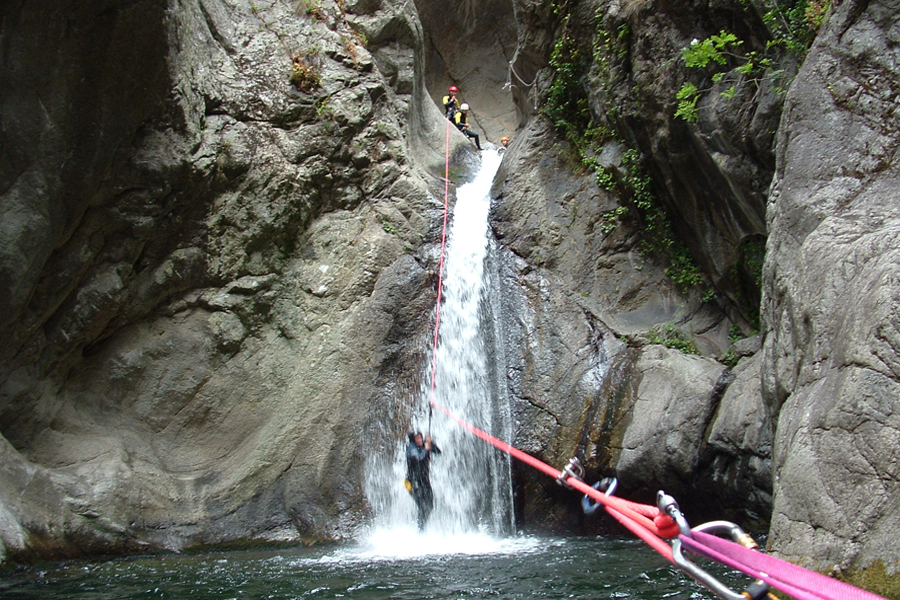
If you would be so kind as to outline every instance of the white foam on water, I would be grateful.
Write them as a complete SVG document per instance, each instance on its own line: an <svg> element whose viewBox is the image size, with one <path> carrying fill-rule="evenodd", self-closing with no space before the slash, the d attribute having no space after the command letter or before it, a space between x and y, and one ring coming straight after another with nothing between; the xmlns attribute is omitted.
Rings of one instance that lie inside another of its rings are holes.
<svg viewBox="0 0 900 600"><path fill-rule="evenodd" d="M404 561L431 560L437 557L460 556L464 557L518 555L540 551L546 546L547 541L528 536L510 537L496 537L486 533L472 533L450 534L418 532L415 527L400 527L388 529L379 528L371 531L367 537L350 546L343 547L322 557L298 559L293 564L318 564L323 565L369 563L384 561Z"/></svg>

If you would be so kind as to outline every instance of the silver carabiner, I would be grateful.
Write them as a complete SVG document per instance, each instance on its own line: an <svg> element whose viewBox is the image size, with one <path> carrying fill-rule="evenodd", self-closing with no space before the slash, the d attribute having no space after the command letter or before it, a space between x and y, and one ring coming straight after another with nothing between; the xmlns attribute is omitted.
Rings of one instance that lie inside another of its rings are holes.
<svg viewBox="0 0 900 600"><path fill-rule="evenodd" d="M661 513L668 515L678 526L681 534L691 537L690 528L682 512L681 512L677 502L673 497L660 490L657 495L657 506Z"/></svg>
<svg viewBox="0 0 900 600"><path fill-rule="evenodd" d="M759 544L754 540L752 536L744 531L741 527L734 523L727 521L720 520L706 523L692 528L692 531L711 532L726 531L733 541L748 549L755 550L760 550Z"/></svg>
<svg viewBox="0 0 900 600"><path fill-rule="evenodd" d="M605 478L600 481L592 485L593 488L604 493L607 496L613 496L617 487L617 478ZM587 515L592 515L602 504L598 502L594 502L586 493L582 499L582 506L583 512Z"/></svg>
<svg viewBox="0 0 900 600"><path fill-rule="evenodd" d="M556 481L560 485L571 488L567 481L571 476L582 482L584 475L584 470L578 458L577 457L573 457L562 471Z"/></svg>
<svg viewBox="0 0 900 600"><path fill-rule="evenodd" d="M737 593L732 590L713 576L698 566L684 557L680 539L676 538L672 542L672 547L673 559L676 565L684 572L696 581L724 600L747 600L746 596Z"/></svg>
<svg viewBox="0 0 900 600"><path fill-rule="evenodd" d="M760 600L769 594L769 585L758 579L746 588L745 592L741 594L735 592L710 574L689 560L684 556L680 539L676 538L672 541L673 562L683 571L702 585L724 600ZM692 531L708 532L725 531L736 542L748 548L758 550L759 546L752 537L735 524L727 521L715 521L706 523L690 529L674 498L661 491L658 494L658 508L673 519L678 525L683 535L693 538Z"/></svg>

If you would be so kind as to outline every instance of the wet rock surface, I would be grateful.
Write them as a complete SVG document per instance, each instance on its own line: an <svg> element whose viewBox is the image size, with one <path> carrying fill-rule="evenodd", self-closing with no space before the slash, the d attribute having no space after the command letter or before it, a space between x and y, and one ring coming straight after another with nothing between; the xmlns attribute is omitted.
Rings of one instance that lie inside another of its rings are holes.
<svg viewBox="0 0 900 600"><path fill-rule="evenodd" d="M678 231L718 293L719 305L700 309L688 295L667 284L658 263L635 251L638 231L622 223L604 227L600 216L616 209L622 200L595 185L576 151L518 94L517 109L525 124L506 157L494 191L493 227L502 245L509 250L506 291L510 390L520 426L518 443L561 467L573 455L586 464L589 478L618 474L627 490L647 496L657 484L680 491L706 517L722 515L764 527L771 513L770 547L790 559L821 569L847 572L881 562L897 565L885 533L896 527L895 478L896 406L894 279L886 265L895 263L896 229L892 208L895 145L895 12L890 4L844 3L831 16L790 89L780 123L782 97L774 88L728 102L714 91L701 99L695 125L673 120L675 90L689 74L668 68L691 39L714 33L735 5L642 13L649 5L573 4L568 25L536 3L517 2L520 43L517 59L545 87L553 78L546 68L554 41L567 34L583 52L606 30L621 33L612 61L591 67L592 85L584 87L593 118L614 129L626 145L639 148L650 165L654 187ZM521 471L518 492L525 525L565 528L577 520L578 507L560 492ZM721 359L733 367L645 345L648 331L665 323L690 332L702 356ZM722 331L737 323L745 329L762 288L761 335L729 343ZM768 238L765 270L754 285L748 285L745 252ZM770 34L749 20L740 37L758 43ZM687 359L707 366L698 373L680 364ZM789 74L795 69L788 55L780 66ZM541 36L537 22L555 33Z"/></svg>
<svg viewBox="0 0 900 600"><path fill-rule="evenodd" d="M4 344L0 372L0 425L4 447L1 546L10 560L176 548L236 540L319 539L346 536L366 512L360 497L362 433L373 409L405 389L393 374L418 353L417 341L434 302L432 245L443 204L429 192L444 164L443 118L424 90L422 26L407 3L374 2L297 4L199 0L166 7L156 2L4 3L3 10L3 137L0 176L4 230L0 247ZM307 68L307 85L292 85L292 67Z"/></svg>
<svg viewBox="0 0 900 600"><path fill-rule="evenodd" d="M178 3L9 1L0 7L0 229L0 560L18 560L173 549L245 540L316 540L346 537L367 517L361 494L365 454L400 438L419 382L435 295L446 123L435 101L454 82L481 105L488 137L518 125L492 190L496 331L516 428L514 444L558 467L577 455L591 480L618 474L623 495L649 501L659 487L676 495L691 518L724 517L764 527L771 517L770 548L825 571L897 563L891 535L898 525L897 321L895 180L897 7L888 2L844 2L836 6L785 99L768 83L725 100L719 92L737 76L733 70L702 97L696 123L673 120L678 85L691 77L677 57L690 41L738 23L747 45L763 49L771 33L739 3L501 2L463 2L446 19L431 5L403 0L253 4L235 0L196 0ZM593 120L615 134L594 157L621 180L627 150L639 151L660 205L707 280L715 299L674 283L663 260L642 248L642 223L621 210L629 200L597 179L541 109L552 79L551 52L564 34L590 59L577 79ZM516 465L516 507L523 526L582 532L606 526L584 518L573 494ZM471 166L471 142L452 134L453 178L463 180ZM759 308L760 335L734 341L734 327L750 334ZM748 267L764 246L767 258L762 276ZM797 68L782 55L786 77Z"/></svg>
<svg viewBox="0 0 900 600"><path fill-rule="evenodd" d="M640 235L627 224L605 229L603 215L620 205L615 195L599 187L593 179L572 171L568 146L553 135L545 121L534 118L505 157L493 189L492 226L502 247L501 292L507 373L517 426L516 445L559 467L578 456L591 477L618 476L626 493L652 503L658 488L696 500L696 489L713 480L702 500L685 503L692 515L727 514L765 522L772 488L766 479L771 440L756 437L729 439L750 417L733 405L763 406L758 386L740 385L743 395L722 401L734 376L718 361L647 344L649 331L664 324L679 324L708 356L723 353L729 323L724 314L700 300L699 295L684 294L667 278L661 265L640 251ZM552 482L521 468L517 473L523 526L589 532L602 525L580 517L580 507ZM759 376L757 361L744 377ZM741 500L728 487L741 489Z"/></svg>

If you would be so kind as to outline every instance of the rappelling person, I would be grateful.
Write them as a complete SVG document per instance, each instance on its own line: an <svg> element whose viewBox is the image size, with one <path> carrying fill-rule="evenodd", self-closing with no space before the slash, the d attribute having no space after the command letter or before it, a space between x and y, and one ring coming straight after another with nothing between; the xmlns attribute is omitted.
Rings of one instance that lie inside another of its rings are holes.
<svg viewBox="0 0 900 600"><path fill-rule="evenodd" d="M475 144L478 150L482 150L480 143L479 136L471 127L467 122L467 117L469 109L469 105L466 103L462 103L459 110L454 117L454 121L458 129L466 136L475 140Z"/></svg>
<svg viewBox="0 0 900 600"><path fill-rule="evenodd" d="M424 438L421 432L408 433L409 441L406 452L407 466L407 478L404 483L415 502L418 510L417 521L419 531L423 530L433 509L433 492L430 481L430 466L431 454L441 454L441 450L433 441L430 435Z"/></svg>
<svg viewBox="0 0 900 600"><path fill-rule="evenodd" d="M500 138L501 148L498 150L501 152L505 151L508 147L510 142L510 138L506 136L504 136Z"/></svg>
<svg viewBox="0 0 900 600"><path fill-rule="evenodd" d="M445 111L445 115L447 119L453 121L455 115L460 108L458 99L456 97L458 93L458 89L456 85L451 85L447 95L443 96L442 101Z"/></svg>

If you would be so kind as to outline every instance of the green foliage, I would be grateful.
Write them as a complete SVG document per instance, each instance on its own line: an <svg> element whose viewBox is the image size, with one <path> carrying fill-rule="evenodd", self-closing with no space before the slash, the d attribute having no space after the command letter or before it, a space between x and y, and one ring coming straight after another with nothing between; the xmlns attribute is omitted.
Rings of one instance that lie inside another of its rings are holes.
<svg viewBox="0 0 900 600"><path fill-rule="evenodd" d="M625 216L633 213L643 223L642 248L645 252L659 254L666 262L666 272L683 291L699 287L705 300L712 299L712 293L684 246L675 240L668 220L655 196L650 175L643 169L641 153L633 149L627 150L622 157L623 174L618 178L597 160L605 142L617 139L617 135L611 128L599 124L594 120L583 81L588 66L581 51L566 31L568 16L563 20L563 33L556 42L550 58L550 65L554 70L554 78L548 90L543 112L550 120L557 132L567 139L575 149L580 166L594 173L599 186L609 191L617 191L624 205L601 216L600 231L607 235L615 230ZM602 59L601 74L608 75L608 59L625 56L630 29L627 25L620 25L612 34L604 25L598 12L598 28L593 47L594 60ZM711 47L728 47L736 42L724 33ZM614 116L607 110L606 122L614 122Z"/></svg>
<svg viewBox="0 0 900 600"><path fill-rule="evenodd" d="M386 233L394 235L398 235L398 230L386 219L382 219L382 228Z"/></svg>
<svg viewBox="0 0 900 600"><path fill-rule="evenodd" d="M668 218L653 193L651 179L642 166L642 156L637 150L631 149L624 153L622 163L626 170L626 175L623 182L626 192L630 191L630 196L626 196L626 204L636 207L644 227L642 234L641 250L647 254L658 254L666 261L665 273L681 290L700 289L704 301L713 300L714 292L708 285L686 247L675 236Z"/></svg>
<svg viewBox="0 0 900 600"><path fill-rule="evenodd" d="M616 189L617 182L613 174L607 168L598 165L595 170L597 183L603 190L612 191Z"/></svg>
<svg viewBox="0 0 900 600"><path fill-rule="evenodd" d="M325 96L317 100L315 104L317 117L321 119L326 119L331 120L334 118L335 112L333 107L329 105L329 97Z"/></svg>
<svg viewBox="0 0 900 600"><path fill-rule="evenodd" d="M548 117L557 131L571 141L582 136L591 125L591 116L586 93L580 79L587 66L573 39L565 33L558 39L551 54L549 65L554 69L554 79L548 91L543 111Z"/></svg>
<svg viewBox="0 0 900 600"><path fill-rule="evenodd" d="M697 103L700 97L700 92L696 85L690 82L685 82L677 93L676 98L679 102L674 116L689 122L696 122L698 118L698 114Z"/></svg>
<svg viewBox="0 0 900 600"><path fill-rule="evenodd" d="M701 286L704 282L701 272L685 247L679 244L670 252L669 257L668 265L665 269L665 273L682 289L689 289L695 287Z"/></svg>
<svg viewBox="0 0 900 600"><path fill-rule="evenodd" d="M853 568L839 573L838 578L843 581L890 599L896 600L900 599L900 573L894 568L889 567L880 559L865 568Z"/></svg>
<svg viewBox="0 0 900 600"><path fill-rule="evenodd" d="M760 239L750 238L742 243L740 247L740 267L750 278L757 288L762 288L762 274L765 256L765 239Z"/></svg>
<svg viewBox="0 0 900 600"><path fill-rule="evenodd" d="M711 301L714 297L714 292L708 285L684 244L676 239L669 220L652 191L652 181L642 166L642 155L633 149L626 152L623 157L623 164L627 169L626 184L632 189L631 202L638 210L644 225L643 238L641 249L645 254L658 254L665 259L665 274L683 291L697 289L701 291L703 301Z"/></svg>
<svg viewBox="0 0 900 600"><path fill-rule="evenodd" d="M736 47L744 43L733 34L722 30L720 34L711 36L703 40L694 39L688 47L682 50L682 57L687 67L704 68L711 62L715 62L721 65L727 65L727 55Z"/></svg>
<svg viewBox="0 0 900 600"><path fill-rule="evenodd" d="M809 0L805 8L804 13L806 21L809 26L817 31L824 22L829 10L831 9L832 4L830 0Z"/></svg>
<svg viewBox="0 0 900 600"><path fill-rule="evenodd" d="M687 354L697 355L699 352L694 342L686 337L673 323L667 323L661 328L655 325L648 333L648 343L664 345L669 348L675 349Z"/></svg>
<svg viewBox="0 0 900 600"><path fill-rule="evenodd" d="M628 214L628 208L624 206L620 206L616 208L605 212L601 215L600 228L604 234L608 235L616 229L620 223L620 218Z"/></svg>
<svg viewBox="0 0 900 600"><path fill-rule="evenodd" d="M741 340L758 333L754 328L749 334L745 334L737 324L732 324L728 333L728 340L732 345ZM741 357L737 355L733 348L730 347L722 359L721 362L730 368L735 368Z"/></svg>
<svg viewBox="0 0 900 600"><path fill-rule="evenodd" d="M722 92L722 96L727 99L734 98L745 81L758 87L762 79L775 65L772 53L773 48L782 47L802 59L830 10L832 0L763 0L766 10L762 18L774 37L767 45L765 52L749 51L745 53L738 52L744 42L731 32L722 31L702 40L694 39L688 47L682 50L682 58L687 68L706 69L711 65L720 68L726 68L730 65L744 80ZM689 82L682 85L676 96L678 103L674 116L689 122L697 121L697 103L704 90ZM719 83L725 74L720 72L712 75L713 84ZM775 70L768 75L776 80L781 77L782 71ZM783 92L781 86L775 88Z"/></svg>
<svg viewBox="0 0 900 600"><path fill-rule="evenodd" d="M733 369L739 363L740 357L734 352L733 348L729 348L726 352L721 361L722 363L730 369Z"/></svg>
<svg viewBox="0 0 900 600"><path fill-rule="evenodd" d="M564 16L567 18L570 11L570 0L552 0L550 3L550 8L553 15L558 17L560 16Z"/></svg>
<svg viewBox="0 0 900 600"><path fill-rule="evenodd" d="M295 9L298 14L305 14L316 20L324 20L325 15L324 14L322 4L322 0L298 0L295 4Z"/></svg>
<svg viewBox="0 0 900 600"><path fill-rule="evenodd" d="M365 48L368 46L368 41L367 36L362 32L351 28L351 36L356 39L357 44Z"/></svg>
<svg viewBox="0 0 900 600"><path fill-rule="evenodd" d="M260 21L263 29L275 35L281 45L291 60L291 68L289 80L297 89L306 92L310 92L321 86L321 75L313 59L319 55L317 50L298 51L290 49L295 46L276 26L276 22L267 20L261 7L254 2L249 3L252 14ZM272 8L270 4L267 8Z"/></svg>
<svg viewBox="0 0 900 600"><path fill-rule="evenodd" d="M773 40L770 45L774 46L779 45L802 58L811 44L831 7L831 0L766 0L765 5L768 10L763 14L763 20L772 32Z"/></svg>
<svg viewBox="0 0 900 600"><path fill-rule="evenodd" d="M737 293L735 297L752 328L759 329L759 309L762 293L762 275L765 258L766 246L766 238L762 235L753 235L743 239L737 249L737 257L731 269L733 284L732 289Z"/></svg>

